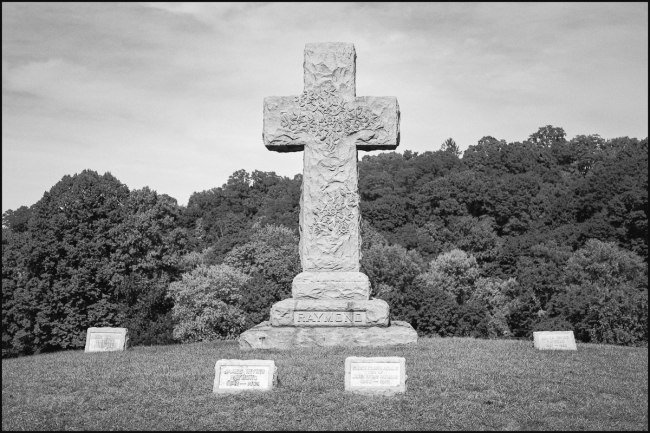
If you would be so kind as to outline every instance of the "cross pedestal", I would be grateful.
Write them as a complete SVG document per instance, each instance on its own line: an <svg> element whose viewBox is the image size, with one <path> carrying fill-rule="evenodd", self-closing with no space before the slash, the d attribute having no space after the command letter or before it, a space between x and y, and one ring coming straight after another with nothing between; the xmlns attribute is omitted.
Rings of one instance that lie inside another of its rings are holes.
<svg viewBox="0 0 650 433"><path fill-rule="evenodd" d="M341 345L381 345L417 342L417 335L411 326L403 322L390 322L388 303L378 299L370 299L370 284L366 275L360 272L361 247L357 157L358 150L395 149L399 143L399 108L395 97L356 97L355 80L356 53L353 45L346 43L306 44L304 56L304 91L300 96L268 97L264 99L264 143L268 150L283 152L304 151L303 181L300 208L300 255L303 272L296 276L292 285L292 298L277 302L271 309L270 322L265 322L240 335L240 348L286 348L298 346Z"/></svg>

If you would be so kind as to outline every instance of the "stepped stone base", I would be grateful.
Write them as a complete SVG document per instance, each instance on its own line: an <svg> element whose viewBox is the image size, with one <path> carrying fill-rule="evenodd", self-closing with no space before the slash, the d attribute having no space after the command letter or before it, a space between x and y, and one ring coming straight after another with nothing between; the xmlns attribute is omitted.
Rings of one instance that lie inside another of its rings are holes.
<svg viewBox="0 0 650 433"><path fill-rule="evenodd" d="M241 350L262 349L283 349L342 346L347 347L370 347L391 346L403 344L416 344L418 338L417 333L407 322L399 321L392 321L388 327L272 327L267 320L241 334L239 340L239 346Z"/></svg>
<svg viewBox="0 0 650 433"><path fill-rule="evenodd" d="M370 295L370 283L368 277L364 274L360 272L308 272L299 273L294 279L292 283L292 298L297 299L309 300L326 299L351 300L368 300Z"/></svg>

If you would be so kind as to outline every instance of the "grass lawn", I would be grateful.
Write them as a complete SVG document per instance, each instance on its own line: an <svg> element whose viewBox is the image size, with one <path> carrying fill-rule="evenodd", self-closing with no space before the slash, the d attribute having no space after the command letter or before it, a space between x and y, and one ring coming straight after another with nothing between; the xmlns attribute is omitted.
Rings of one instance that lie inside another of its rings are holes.
<svg viewBox="0 0 650 433"><path fill-rule="evenodd" d="M286 351L240 351L235 342L219 342L153 347L137 347L124 352L103 353L65 352L2 360L2 430L99 429L185 429L232 430L242 429L395 430L525 429L576 430L648 430L648 349L578 344L578 352L534 350L531 342L438 338L420 340L416 346L387 348L339 348ZM390 397L370 397L344 393L344 365L346 356L402 356L406 358L407 394ZM272 392L218 396L212 394L215 361L222 359L274 359L278 369L279 384Z"/></svg>

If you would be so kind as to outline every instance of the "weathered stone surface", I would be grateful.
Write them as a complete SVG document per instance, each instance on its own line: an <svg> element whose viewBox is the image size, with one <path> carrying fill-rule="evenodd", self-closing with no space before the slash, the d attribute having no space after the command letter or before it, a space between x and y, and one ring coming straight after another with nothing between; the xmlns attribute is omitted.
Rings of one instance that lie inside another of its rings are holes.
<svg viewBox="0 0 650 433"><path fill-rule="evenodd" d="M407 379L406 370L406 360L402 357L348 357L345 361L345 391L359 394L380 395L392 395L406 392L406 383Z"/></svg>
<svg viewBox="0 0 650 433"><path fill-rule="evenodd" d="M270 322L272 326L364 326L389 326L389 306L385 301L378 299L359 301L327 300L305 300L287 299L272 305L270 316ZM348 313L348 318L345 314L333 315L317 315L331 312ZM299 312L306 313L300 321Z"/></svg>
<svg viewBox="0 0 650 433"><path fill-rule="evenodd" d="M371 288L369 280L367 276L360 272L302 272L295 277L292 284L292 295L294 299L330 299L353 300L369 300Z"/></svg>
<svg viewBox="0 0 650 433"><path fill-rule="evenodd" d="M370 285L367 277L360 272L361 247L357 155L357 150L394 149L400 144L399 107L395 97L356 97L356 53L353 45L345 43L306 44L304 56L304 92L296 97L265 97L263 113L264 117L263 140L267 149L280 152L304 151L304 167L299 219L300 233L299 253L303 272L294 279L292 287L293 299L276 303L272 308L270 322L265 322L240 335L240 348L281 348L327 346L383 346L417 343L417 333L405 322L390 322L388 304L379 300L369 301Z"/></svg>
<svg viewBox="0 0 650 433"><path fill-rule="evenodd" d="M390 327L272 327L268 321L260 324L241 334L238 341L240 349L244 350L255 349L290 349L300 347L330 347L334 346L355 347L375 347L417 343L417 333L408 323L400 321L392 321Z"/></svg>
<svg viewBox="0 0 650 433"><path fill-rule="evenodd" d="M333 85L334 90L339 94L352 97L356 96L356 54L354 45L350 43L330 42L324 43L306 43L304 53L304 89L319 89L326 85Z"/></svg>
<svg viewBox="0 0 650 433"><path fill-rule="evenodd" d="M216 362L215 367L215 376L213 390L214 394L223 394L238 393L246 391L271 391L277 380L277 369L273 360L253 360L221 359Z"/></svg>
<svg viewBox="0 0 650 433"><path fill-rule="evenodd" d="M305 145L325 137L328 131L318 122L317 118L327 118L332 127L341 129L337 139L346 139L347 142L355 144L360 150L390 150L398 147L400 136L399 122L400 118L399 105L395 97L365 97L328 99L320 93L309 92L294 96L273 96L264 98L263 109L264 118L263 131L264 145L270 150L280 152L292 152L304 150ZM342 106L342 110L333 116L332 105ZM309 97L310 102L306 111L301 106ZM372 120L380 120L379 124ZM322 114L328 112L328 117Z"/></svg>
<svg viewBox="0 0 650 433"><path fill-rule="evenodd" d="M268 97L264 103L264 143L269 150L292 151L304 150L304 166L300 218L301 236L299 249L303 271L337 271L358 272L360 267L359 199L358 195L357 150L394 149L399 143L399 108L395 97L355 97L355 53L353 44L335 43L307 44L305 51L305 87L302 95L294 97Z"/></svg>
<svg viewBox="0 0 650 433"><path fill-rule="evenodd" d="M576 344L573 331L542 331L538 332L533 332L534 342L534 347L539 350L577 350Z"/></svg>
<svg viewBox="0 0 650 433"><path fill-rule="evenodd" d="M95 352L118 351L122 351L126 349L128 338L127 336L128 328L98 327L92 327L87 329L87 335L85 348L85 352Z"/></svg>

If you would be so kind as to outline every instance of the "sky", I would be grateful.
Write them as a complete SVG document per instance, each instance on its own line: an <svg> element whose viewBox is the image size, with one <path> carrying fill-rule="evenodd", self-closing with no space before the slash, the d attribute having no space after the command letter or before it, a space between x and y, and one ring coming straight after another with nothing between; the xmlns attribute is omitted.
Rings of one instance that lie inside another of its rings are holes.
<svg viewBox="0 0 650 433"><path fill-rule="evenodd" d="M272 153L262 145L263 97L298 95L303 91L303 51L306 42L347 42L355 44L357 56L357 96L397 96L401 112L401 151L437 151L444 140L452 137L463 151L487 134L509 142L522 141L544 124L564 128L568 138L596 133L604 138L648 136L648 3L263 3L2 3L2 211L33 205L65 175L73 175L87 169L112 174L131 189L147 187L175 198L184 206L193 193L221 186L235 170L259 170L291 177L302 172L302 153Z"/></svg>

